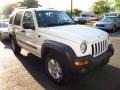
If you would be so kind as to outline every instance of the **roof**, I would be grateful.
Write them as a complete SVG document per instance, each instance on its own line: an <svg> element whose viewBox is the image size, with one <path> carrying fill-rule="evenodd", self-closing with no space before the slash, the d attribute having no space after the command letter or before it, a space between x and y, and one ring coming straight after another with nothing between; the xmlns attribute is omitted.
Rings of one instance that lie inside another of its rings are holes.
<svg viewBox="0 0 120 90"><path fill-rule="evenodd" d="M120 16L105 16L107 17L116 18L116 17L120 17Z"/></svg>
<svg viewBox="0 0 120 90"><path fill-rule="evenodd" d="M16 8L15 11L22 11L20 10L25 11L34 11L32 10L39 11L50 11L48 10L52 11L50 10L55 11L59 11L61 10L56 10L52 8L46 8L41 7L37 8L21 8L23 9L19 8Z"/></svg>

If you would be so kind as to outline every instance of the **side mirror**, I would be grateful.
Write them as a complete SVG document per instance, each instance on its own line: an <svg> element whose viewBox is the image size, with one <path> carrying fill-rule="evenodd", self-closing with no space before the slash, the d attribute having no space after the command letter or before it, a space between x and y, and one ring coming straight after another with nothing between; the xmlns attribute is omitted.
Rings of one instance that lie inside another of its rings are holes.
<svg viewBox="0 0 120 90"><path fill-rule="evenodd" d="M23 28L26 29L30 29L30 23L23 23Z"/></svg>
<svg viewBox="0 0 120 90"><path fill-rule="evenodd" d="M35 28L34 23L23 23L23 28L26 29L30 29L35 30Z"/></svg>

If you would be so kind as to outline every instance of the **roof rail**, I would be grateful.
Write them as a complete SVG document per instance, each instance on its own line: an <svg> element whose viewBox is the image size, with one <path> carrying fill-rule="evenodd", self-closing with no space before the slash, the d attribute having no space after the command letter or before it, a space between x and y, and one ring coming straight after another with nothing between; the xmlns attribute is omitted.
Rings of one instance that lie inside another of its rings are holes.
<svg viewBox="0 0 120 90"><path fill-rule="evenodd" d="M46 8L49 9L55 9L53 8Z"/></svg>

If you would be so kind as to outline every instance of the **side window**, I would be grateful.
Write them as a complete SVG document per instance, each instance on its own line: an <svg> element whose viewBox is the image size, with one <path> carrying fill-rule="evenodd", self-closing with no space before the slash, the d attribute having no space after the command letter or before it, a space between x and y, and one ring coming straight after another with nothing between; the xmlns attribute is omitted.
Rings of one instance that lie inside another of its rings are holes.
<svg viewBox="0 0 120 90"><path fill-rule="evenodd" d="M120 24L120 18L119 16L118 21Z"/></svg>
<svg viewBox="0 0 120 90"><path fill-rule="evenodd" d="M117 22L119 22L119 18L117 18Z"/></svg>
<svg viewBox="0 0 120 90"><path fill-rule="evenodd" d="M26 29L30 29L35 30L35 24L34 26L33 16L31 12L30 11L26 11L23 18L23 28Z"/></svg>
<svg viewBox="0 0 120 90"><path fill-rule="evenodd" d="M16 25L20 26L20 25L22 14L21 10L20 12L16 13L16 15L14 21L14 25Z"/></svg>
<svg viewBox="0 0 120 90"><path fill-rule="evenodd" d="M11 16L9 22L9 24L12 24L13 20L13 17L15 16Z"/></svg>
<svg viewBox="0 0 120 90"><path fill-rule="evenodd" d="M33 23L33 18L32 13L27 11L28 12L25 12L23 19L23 23L29 23L27 22Z"/></svg>

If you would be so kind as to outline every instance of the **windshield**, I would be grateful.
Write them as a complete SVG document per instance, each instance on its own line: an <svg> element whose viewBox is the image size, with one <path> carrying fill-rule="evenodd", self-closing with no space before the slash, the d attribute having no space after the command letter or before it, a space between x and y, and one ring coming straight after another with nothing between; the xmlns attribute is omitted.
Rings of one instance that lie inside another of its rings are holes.
<svg viewBox="0 0 120 90"><path fill-rule="evenodd" d="M76 23L64 12L60 11L37 11L35 12L36 14L38 25L40 27L47 27L56 26L67 25L71 25Z"/></svg>
<svg viewBox="0 0 120 90"><path fill-rule="evenodd" d="M8 27L8 23L2 22L0 22L0 28L7 28Z"/></svg>
<svg viewBox="0 0 120 90"><path fill-rule="evenodd" d="M106 17L104 18L100 21L111 22L115 22L119 21L119 18L117 17Z"/></svg>

